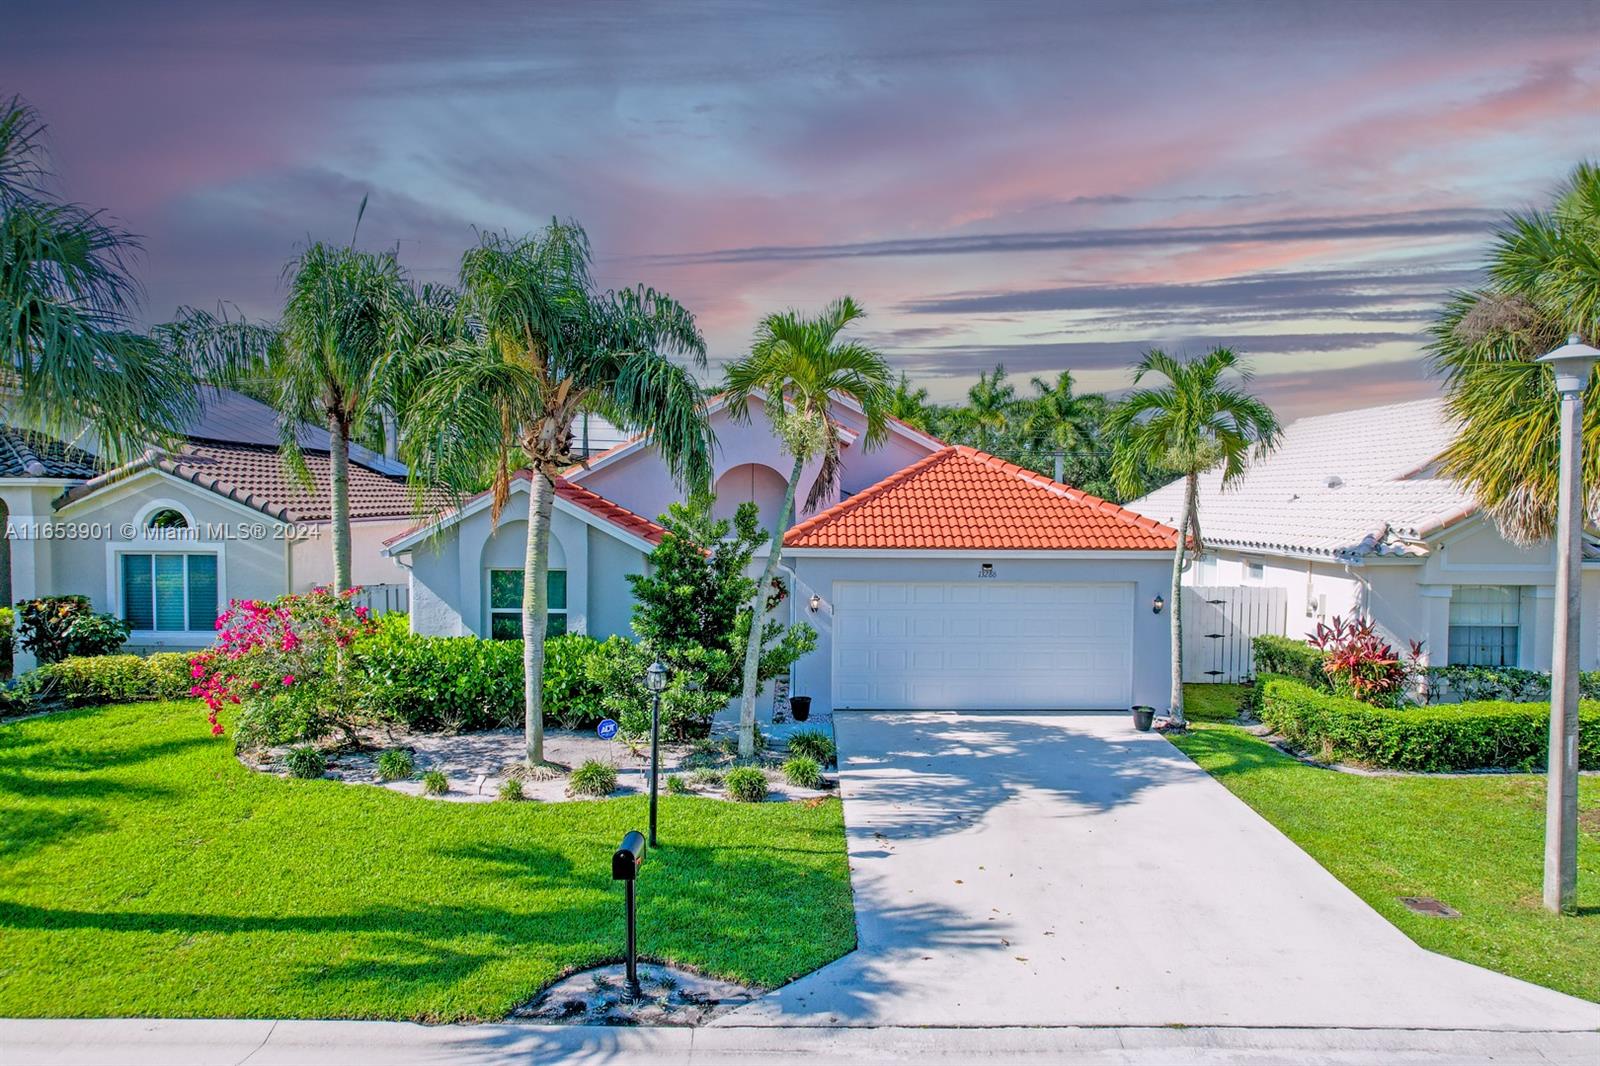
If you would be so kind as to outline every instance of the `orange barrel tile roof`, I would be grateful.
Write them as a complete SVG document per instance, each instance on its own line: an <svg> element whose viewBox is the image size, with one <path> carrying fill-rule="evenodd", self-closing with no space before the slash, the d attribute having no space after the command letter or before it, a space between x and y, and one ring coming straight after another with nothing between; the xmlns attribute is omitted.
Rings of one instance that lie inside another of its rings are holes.
<svg viewBox="0 0 1600 1066"><path fill-rule="evenodd" d="M784 537L785 548L857 548L1007 550L1170 550L1176 546L1176 530L1127 509L969 447L955 446L936 452L791 529Z"/></svg>

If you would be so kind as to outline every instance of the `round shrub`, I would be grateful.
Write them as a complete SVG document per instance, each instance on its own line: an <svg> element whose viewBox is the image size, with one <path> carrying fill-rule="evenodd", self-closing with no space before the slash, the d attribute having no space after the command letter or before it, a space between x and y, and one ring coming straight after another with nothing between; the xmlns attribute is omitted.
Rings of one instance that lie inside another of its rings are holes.
<svg viewBox="0 0 1600 1066"><path fill-rule="evenodd" d="M416 770L412 753L403 749L389 749L379 755L376 765L379 778L384 781L406 780L411 778Z"/></svg>
<svg viewBox="0 0 1600 1066"><path fill-rule="evenodd" d="M582 795L600 797L607 796L617 789L617 773L614 766L595 760L588 760L571 773L567 788L568 795Z"/></svg>
<svg viewBox="0 0 1600 1066"><path fill-rule="evenodd" d="M820 766L834 766L837 758L835 741L823 731L809 730L792 734L788 741L788 751L791 756L805 757L811 759Z"/></svg>
<svg viewBox="0 0 1600 1066"><path fill-rule="evenodd" d="M421 775L424 795L443 795L449 791L449 780L443 772L436 770L430 770Z"/></svg>
<svg viewBox="0 0 1600 1066"><path fill-rule="evenodd" d="M739 802L757 803L766 799L769 791L767 779L762 771L754 767L740 767L727 772L724 782L729 798Z"/></svg>
<svg viewBox="0 0 1600 1066"><path fill-rule="evenodd" d="M285 754L285 763L291 777L304 779L320 778L326 770L326 759L322 752L314 747L307 745L292 748Z"/></svg>
<svg viewBox="0 0 1600 1066"><path fill-rule="evenodd" d="M793 756L783 764L783 772L785 779L790 785L800 788L818 790L825 786L824 778L820 767L816 760L806 756Z"/></svg>
<svg viewBox="0 0 1600 1066"><path fill-rule="evenodd" d="M677 774L673 774L666 777L666 789L668 793L678 795L684 794L690 791L689 784L684 776Z"/></svg>
<svg viewBox="0 0 1600 1066"><path fill-rule="evenodd" d="M522 781L516 778L507 778L501 782L498 788L498 799L511 802L520 801L526 799Z"/></svg>

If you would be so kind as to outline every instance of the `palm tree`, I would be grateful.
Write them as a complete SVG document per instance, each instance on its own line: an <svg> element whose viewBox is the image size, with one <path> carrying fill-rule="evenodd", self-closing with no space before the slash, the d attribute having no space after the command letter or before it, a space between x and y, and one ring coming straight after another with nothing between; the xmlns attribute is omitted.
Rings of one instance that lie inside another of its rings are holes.
<svg viewBox="0 0 1600 1066"><path fill-rule="evenodd" d="M1558 410L1553 374L1535 361L1572 333L1593 344L1600 335L1600 166L1587 162L1574 169L1550 212L1513 216L1498 235L1487 267L1492 284L1475 291L1454 294L1432 328L1432 368L1444 376L1448 410L1460 426L1444 456L1443 473L1467 484L1507 538L1526 546L1549 538L1555 525L1559 447ZM1584 399L1584 455L1600 457L1600 388L1591 380ZM1600 518L1600 466L1590 461L1583 472L1589 524Z"/></svg>
<svg viewBox="0 0 1600 1066"><path fill-rule="evenodd" d="M132 327L140 293L129 266L140 247L136 238L87 207L54 199L49 190L52 178L44 141L46 129L37 112L18 96L0 102L0 381L10 418L49 435L72 439L88 427L111 464L130 459L151 444L176 440L199 407L190 366Z"/></svg>
<svg viewBox="0 0 1600 1066"><path fill-rule="evenodd" d="M1112 410L1105 424L1115 440L1113 476L1124 493L1139 487L1146 466L1183 476L1184 488L1171 581L1171 712L1175 723L1184 724L1182 677L1182 578L1187 548L1203 551L1198 508L1199 476L1220 467L1224 486L1242 475L1250 455L1261 456L1276 446L1282 429L1269 406L1241 388L1221 380L1230 371L1247 383L1251 374L1231 349L1219 347L1201 357L1182 361L1159 350L1148 351L1134 367L1134 388ZM1161 375L1167 383L1156 387L1136 387L1149 375Z"/></svg>
<svg viewBox="0 0 1600 1066"><path fill-rule="evenodd" d="M888 413L893 417L907 424L925 431L929 428L931 412L928 402L929 393L926 388L912 388L907 374L901 372L888 400Z"/></svg>
<svg viewBox="0 0 1600 1066"><path fill-rule="evenodd" d="M1075 395L1073 374L1061 370L1054 384L1038 377L1030 379L1036 395L1028 400L1022 423L1022 430L1035 445L1051 452L1055 458L1055 479L1060 482L1064 476L1064 460L1067 455L1088 455L1096 446L1099 426L1106 413L1106 399L1100 394Z"/></svg>
<svg viewBox="0 0 1600 1066"><path fill-rule="evenodd" d="M819 317L806 318L793 311L770 314L758 326L749 356L727 368L725 391L730 412L737 418L748 419L750 398L761 396L768 419L793 464L782 510L772 530L767 560L753 602L750 636L746 645L740 715L739 751L742 757L753 757L758 671L767 600L781 556L782 539L793 515L799 482L806 463L820 456L820 471L806 498L810 509L835 491L840 465L838 425L831 409L836 397L847 397L861 407L866 420L862 446L872 448L885 440L891 391L889 367L880 353L862 343L839 339L845 328L866 314L848 295L831 303Z"/></svg>
<svg viewBox="0 0 1600 1066"><path fill-rule="evenodd" d="M980 373L979 381L969 389L966 419L976 433L976 448L986 452L994 451L991 433L1004 433L1016 404L1015 388L1006 382L1006 372L1003 365L997 364L989 374Z"/></svg>
<svg viewBox="0 0 1600 1066"><path fill-rule="evenodd" d="M389 380L405 337L412 296L394 253L373 253L315 241L284 269L288 293L281 319L271 326L229 316L184 309L177 320L158 329L168 347L214 366L216 381L225 384L244 375L258 381L280 416L282 453L289 468L308 484L312 480L301 449L300 429L307 421L326 427L330 436L330 516L334 588L340 592L351 587L351 542L349 501L349 446L354 436L391 401Z"/></svg>
<svg viewBox="0 0 1600 1066"><path fill-rule="evenodd" d="M592 284L588 238L577 222L551 222L542 232L521 239L489 233L463 255L460 271L460 338L432 354L427 383L413 399L402 448L419 489L436 486L457 497L488 482L492 492L491 517L496 523L511 491L514 466L526 465L531 488L523 583L522 617L526 755L529 768L544 769L542 683L547 616L548 551L557 474L577 461L572 431L575 414L595 410L625 432L649 434L675 479L697 488L708 483L713 441L693 373L668 358L681 354L704 366L704 342L689 312L668 296L643 287L599 293Z"/></svg>

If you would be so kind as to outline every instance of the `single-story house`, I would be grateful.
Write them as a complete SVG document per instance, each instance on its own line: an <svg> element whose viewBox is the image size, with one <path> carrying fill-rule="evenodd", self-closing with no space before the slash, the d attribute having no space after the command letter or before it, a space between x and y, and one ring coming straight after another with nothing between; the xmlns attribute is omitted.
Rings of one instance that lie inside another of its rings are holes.
<svg viewBox="0 0 1600 1066"><path fill-rule="evenodd" d="M792 592L779 609L818 628L819 647L793 668L792 692L812 697L814 709L1118 709L1141 703L1165 707L1169 669L1167 621L1155 604L1168 586L1175 533L1154 521L969 448L955 448L897 421L882 446L868 451L859 444L866 425L859 409L840 401L842 464L838 496L799 516L785 535L783 569ZM645 571L647 554L664 532L651 519L679 497L657 452L639 438L603 452L557 481L551 548L551 627L600 637L630 633L632 598L626 575ZM529 495L527 478L520 478L496 527L485 494L396 538L385 549L409 566L413 630L429 634L515 635ZM714 470L717 514L753 500L767 522L777 521L789 465L757 402L748 423L736 422L719 400L708 411L719 444ZM818 472L814 464L802 474L801 500Z"/></svg>
<svg viewBox="0 0 1600 1066"><path fill-rule="evenodd" d="M300 441L313 482L309 487L288 473L280 455L276 416L270 408L235 392L209 390L183 445L169 452L156 451L109 470L90 449L45 439L12 427L0 427L0 497L7 536L0 545L0 580L7 603L44 595L78 594L131 623L129 650L140 652L202 648L214 638L214 620L230 600L272 597L328 584L333 577L329 527L329 441L325 430L304 427ZM405 572L381 551L382 542L414 524L415 507L401 463L363 448L351 448L352 578L382 605L404 610ZM19 646L17 670L32 665Z"/></svg>
<svg viewBox="0 0 1600 1066"><path fill-rule="evenodd" d="M1522 547L1505 539L1462 484L1440 475L1439 459L1456 431L1441 399L1433 398L1299 419L1286 427L1281 445L1225 489L1216 473L1203 478L1198 501L1204 554L1185 572L1184 583L1215 602L1255 590L1272 590L1282 614L1263 630L1300 638L1335 616L1369 616L1402 654L1413 640L1423 640L1429 665L1471 664L1548 670L1551 664L1555 569L1552 543ZM1582 669L1600 667L1600 561L1591 548L1583 568ZM1168 523L1178 522L1183 488L1180 480L1130 503L1129 507ZM1185 664L1189 680L1206 680Z"/></svg>

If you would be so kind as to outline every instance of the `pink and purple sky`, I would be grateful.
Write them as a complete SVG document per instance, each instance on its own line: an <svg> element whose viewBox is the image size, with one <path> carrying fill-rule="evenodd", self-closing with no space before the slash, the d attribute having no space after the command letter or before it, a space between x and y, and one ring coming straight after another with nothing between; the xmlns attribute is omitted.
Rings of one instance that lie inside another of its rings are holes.
<svg viewBox="0 0 1600 1066"><path fill-rule="evenodd" d="M1543 204L1573 162L1600 154L1600 2L1295 3L667 4L416 3L171 3L9 4L0 49L0 93L20 92L45 113L65 194L107 210L145 238L146 319L227 300L253 316L274 313L282 265L308 237L347 240L361 197L370 196L360 243L395 247L415 276L448 281L474 227L526 232L556 214L587 225L606 285L644 282L669 291L697 312L716 364L739 355L763 312L852 294L871 311L864 333L938 400L957 399L980 370L1002 361L1017 378L1071 368L1085 389L1123 388L1128 363L1151 344L1188 352L1227 342L1251 356L1262 392L1288 417L1429 394L1420 333L1444 293L1475 281L1491 225L1506 212Z"/></svg>

